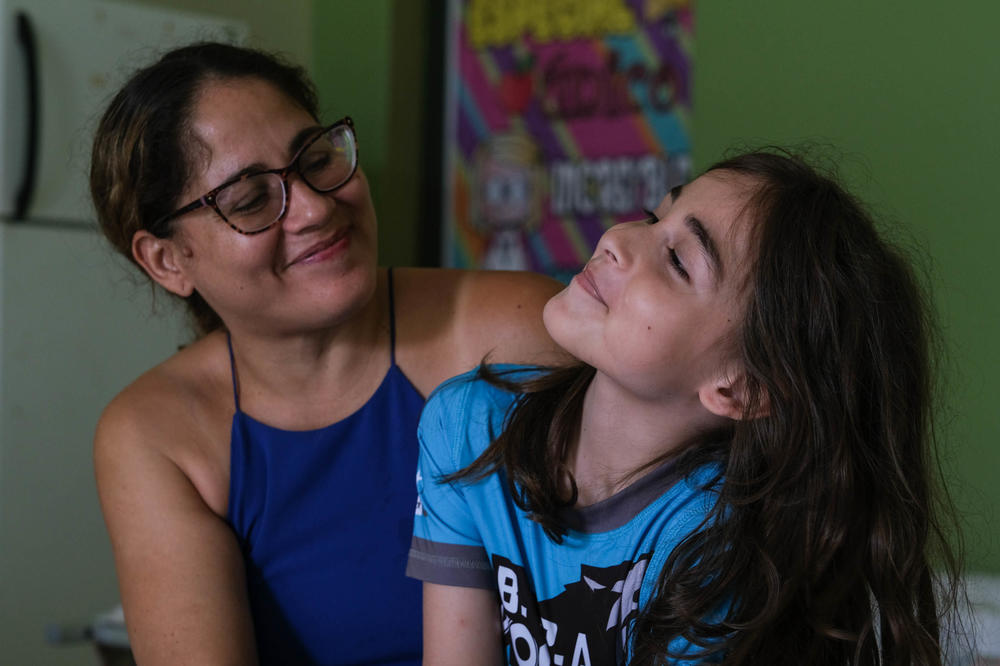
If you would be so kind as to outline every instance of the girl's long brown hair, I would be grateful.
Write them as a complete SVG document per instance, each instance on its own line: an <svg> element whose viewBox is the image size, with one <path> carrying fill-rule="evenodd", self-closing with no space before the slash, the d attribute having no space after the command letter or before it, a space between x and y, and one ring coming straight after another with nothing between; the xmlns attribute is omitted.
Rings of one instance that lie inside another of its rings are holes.
<svg viewBox="0 0 1000 666"><path fill-rule="evenodd" d="M821 174L798 157L772 150L746 154L715 164L709 171L737 173L759 183L747 207L756 254L751 269L746 312L738 333L749 398L745 418L734 423L722 445L692 446L678 455L688 469L710 459L721 460L725 470L716 507L701 529L686 538L667 559L654 596L633 628L633 664L664 664L670 640L682 636L728 664L942 664L941 618L954 604L960 568L952 508L940 478L933 425L934 337L929 305L907 259L880 236L866 210L831 178ZM563 462L577 435L583 396L594 370L581 365L508 387L521 393L504 429L478 461L451 478L471 480L502 467L516 501L558 541L565 532L557 517L559 508L575 501L572 480ZM768 416L749 419L766 400ZM485 371L494 382L505 384L504 378Z"/></svg>

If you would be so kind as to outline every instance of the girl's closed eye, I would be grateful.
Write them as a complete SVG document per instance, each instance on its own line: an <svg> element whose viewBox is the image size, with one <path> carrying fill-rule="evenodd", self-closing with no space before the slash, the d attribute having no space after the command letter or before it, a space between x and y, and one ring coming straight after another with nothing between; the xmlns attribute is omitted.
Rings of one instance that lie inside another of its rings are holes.
<svg viewBox="0 0 1000 666"><path fill-rule="evenodd" d="M672 266L677 272L682 279L689 282L690 281L690 277L674 247L668 247L668 252L669 260Z"/></svg>
<svg viewBox="0 0 1000 666"><path fill-rule="evenodd" d="M668 246L668 254L670 263L684 281L690 281L690 277L681 260L674 248ZM647 216L646 223L652 225L659 221L655 212L644 208L643 211Z"/></svg>

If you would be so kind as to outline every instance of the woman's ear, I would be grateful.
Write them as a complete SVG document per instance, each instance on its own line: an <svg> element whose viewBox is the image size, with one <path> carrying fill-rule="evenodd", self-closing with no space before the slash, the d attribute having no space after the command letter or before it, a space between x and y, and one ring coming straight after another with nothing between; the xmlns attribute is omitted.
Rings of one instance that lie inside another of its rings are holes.
<svg viewBox="0 0 1000 666"><path fill-rule="evenodd" d="M135 232L132 241L132 254L137 262L153 280L172 293L185 298L193 293L194 287L183 268L180 261L183 251L172 238L160 238L145 230Z"/></svg>
<svg viewBox="0 0 1000 666"><path fill-rule="evenodd" d="M747 385L745 373L739 372L726 372L714 381L708 382L699 390L699 399L703 406L713 414L736 420L761 418L769 414L770 406L767 394L762 392L748 415L747 408L751 398Z"/></svg>

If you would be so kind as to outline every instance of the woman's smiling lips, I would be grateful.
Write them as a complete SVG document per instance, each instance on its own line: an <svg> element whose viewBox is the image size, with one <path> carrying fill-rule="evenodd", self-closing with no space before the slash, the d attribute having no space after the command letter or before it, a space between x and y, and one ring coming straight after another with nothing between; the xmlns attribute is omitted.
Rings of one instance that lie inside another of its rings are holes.
<svg viewBox="0 0 1000 666"><path fill-rule="evenodd" d="M590 270L589 262L574 278L574 281L586 292L606 307L607 305L601 294L593 275Z"/></svg>
<svg viewBox="0 0 1000 666"><path fill-rule="evenodd" d="M309 264L324 261L346 250L350 243L349 226L341 228L332 236L311 246L297 255L285 265L285 269L298 264Z"/></svg>

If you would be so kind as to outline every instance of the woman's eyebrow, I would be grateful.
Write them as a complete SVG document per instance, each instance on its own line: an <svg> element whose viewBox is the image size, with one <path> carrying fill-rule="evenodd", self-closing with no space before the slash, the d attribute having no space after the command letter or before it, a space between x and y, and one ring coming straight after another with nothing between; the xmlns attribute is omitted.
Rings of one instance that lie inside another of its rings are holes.
<svg viewBox="0 0 1000 666"><path fill-rule="evenodd" d="M314 137L323 128L317 125L312 125L301 130L295 135L289 143L289 155L296 155L301 148L306 142Z"/></svg>
<svg viewBox="0 0 1000 666"><path fill-rule="evenodd" d="M708 231L698 218L689 215L685 220L685 224L689 230L696 238L709 261L711 269L717 282L721 280L723 272L723 264L716 245Z"/></svg>
<svg viewBox="0 0 1000 666"><path fill-rule="evenodd" d="M289 155L296 155L300 148L309 140L314 137L321 127L317 125L313 125L302 129L289 141ZM223 182L219 187L230 184L239 180L246 175L259 173L270 170L268 166L260 162L256 162L245 166L233 173L227 178Z"/></svg>
<svg viewBox="0 0 1000 666"><path fill-rule="evenodd" d="M240 180L247 175L257 174L263 171L267 170L267 166L259 162L257 162L252 164L244 166L237 171L232 173L217 186L213 189L219 189L229 185Z"/></svg>

